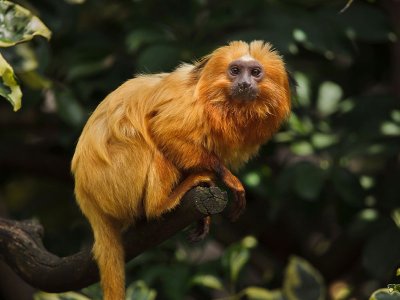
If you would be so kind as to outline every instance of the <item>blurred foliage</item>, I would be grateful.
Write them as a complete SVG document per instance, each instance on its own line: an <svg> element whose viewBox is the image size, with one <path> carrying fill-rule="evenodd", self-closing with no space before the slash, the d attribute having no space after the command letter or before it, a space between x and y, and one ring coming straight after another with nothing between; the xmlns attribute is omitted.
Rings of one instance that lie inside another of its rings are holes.
<svg viewBox="0 0 400 300"><path fill-rule="evenodd" d="M35 293L34 300L86 300L101 299L101 291L99 285L97 285L86 289L82 292L87 295L75 292L70 292L55 294L53 294L42 292ZM149 288L144 281L138 280L129 285L126 292L126 300L155 300L157 294L155 290Z"/></svg>
<svg viewBox="0 0 400 300"><path fill-rule="evenodd" d="M282 289L270 290L255 286L247 286L239 290L239 275L243 276L250 258L250 250L256 247L257 243L254 237L248 236L228 247L222 255L203 270L194 265L187 259L177 256L173 264L176 267L162 266L157 262L157 258L152 253L143 255L137 260L141 260L143 256L147 256L147 265L155 264L151 268L143 269L137 276L144 279L154 286L161 279L169 288L178 285L179 289L172 289L166 294L169 299L184 299L186 294L192 290L199 288L202 290L202 299L211 299L215 297L222 299L238 300L243 298L253 300L320 300L325 299L325 286L321 275L304 259L294 256L290 257L289 262L285 269ZM49 294L40 292L35 295L35 300L42 300L73 299L80 300L89 299L100 300L102 296L99 283L83 290L84 297L80 294L75 293ZM157 292L149 288L144 280L137 280L128 286L126 300L135 299L152 300L156 298ZM186 276L176 277L180 272ZM188 248L180 251L190 251ZM182 265L176 268L178 264Z"/></svg>
<svg viewBox="0 0 400 300"><path fill-rule="evenodd" d="M172 70L179 63L197 59L230 40L239 39L248 41L258 39L270 41L283 56L298 83L291 116L280 132L239 175L247 187L248 203L246 213L233 225L223 216L215 217L210 237L201 244L187 245L181 235L142 255L128 265L129 296L139 292L145 300L156 296L162 299L366 299L377 289L399 281L395 274L400 262L400 157L400 101L393 83L400 75L398 45L399 26L392 22L400 17L391 5L396 1L248 0L190 0L186 1L100 0L72 1L22 0L17 2L43 21L52 33L51 42L39 39L1 49L0 70L3 80L0 95L7 97L16 87L13 70L24 93L22 110L14 114L4 102L0 102L0 212L14 218L37 217L46 227L45 242L49 249L61 255L73 253L89 240L90 232L74 201L72 179L69 173L69 164L77 138L89 114L107 94L134 74ZM379 289L370 299L399 299L397 293ZM1 46L28 39L23 31L18 40L5 40L0 28ZM83 291L94 299L98 287ZM315 293L310 296L300 296L304 292ZM9 2L0 1L0 8Z"/></svg>

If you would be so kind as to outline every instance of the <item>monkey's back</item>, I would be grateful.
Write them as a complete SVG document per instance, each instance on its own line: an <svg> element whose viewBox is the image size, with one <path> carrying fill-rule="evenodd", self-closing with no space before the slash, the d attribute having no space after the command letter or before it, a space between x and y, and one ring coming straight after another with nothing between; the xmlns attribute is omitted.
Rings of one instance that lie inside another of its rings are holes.
<svg viewBox="0 0 400 300"><path fill-rule="evenodd" d="M117 220L133 220L144 214L144 205L145 191L148 185L148 176L150 169L154 168L155 150L146 128L146 116L155 104L153 94L155 87L165 78L164 74L148 76L142 76L128 81L107 96L99 105L90 117L78 141L71 168L75 178L75 191L77 200L84 214L90 219L92 213L94 218L99 213L108 215Z"/></svg>

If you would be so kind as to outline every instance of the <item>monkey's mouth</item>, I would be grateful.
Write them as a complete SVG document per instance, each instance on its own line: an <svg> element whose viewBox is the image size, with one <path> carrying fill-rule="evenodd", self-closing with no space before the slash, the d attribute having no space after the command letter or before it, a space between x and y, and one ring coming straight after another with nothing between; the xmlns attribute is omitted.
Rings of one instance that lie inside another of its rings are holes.
<svg viewBox="0 0 400 300"><path fill-rule="evenodd" d="M237 86L231 89L231 96L234 100L235 99L242 101L251 101L256 99L258 95L258 89L251 87L243 87Z"/></svg>

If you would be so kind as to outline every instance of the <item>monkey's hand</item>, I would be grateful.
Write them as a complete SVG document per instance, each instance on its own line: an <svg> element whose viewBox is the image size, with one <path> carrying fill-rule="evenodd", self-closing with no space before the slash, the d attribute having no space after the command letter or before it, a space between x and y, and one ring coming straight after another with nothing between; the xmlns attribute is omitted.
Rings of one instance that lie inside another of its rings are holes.
<svg viewBox="0 0 400 300"><path fill-rule="evenodd" d="M234 196L234 200L230 214L231 221L236 221L238 218L243 212L245 208L246 204L245 191L243 186L239 179L235 176L224 166L220 165L217 172L221 179L224 183L232 192Z"/></svg>

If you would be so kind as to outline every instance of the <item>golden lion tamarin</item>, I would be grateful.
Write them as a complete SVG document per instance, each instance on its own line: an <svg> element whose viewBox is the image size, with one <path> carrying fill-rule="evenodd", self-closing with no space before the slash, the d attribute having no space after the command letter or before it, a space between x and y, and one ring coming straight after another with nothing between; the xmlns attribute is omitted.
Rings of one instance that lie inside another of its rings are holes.
<svg viewBox="0 0 400 300"><path fill-rule="evenodd" d="M228 168L236 170L258 151L260 146L269 139L288 115L290 110L290 92L288 76L283 61L276 51L272 50L270 44L255 40L249 44L237 41L217 49L212 53L194 64L183 64L172 72L152 75L141 75L124 83L104 99L90 117L79 139L72 162L72 171L75 177L75 191L78 204L92 226L95 241L93 251L100 270L104 299L111 300L124 299L124 255L121 238L121 231L140 217L156 218L175 207L188 190L202 183L212 184L215 178L219 179L232 191L235 198L231 215L235 220L245 207L245 192L241 183Z"/></svg>

